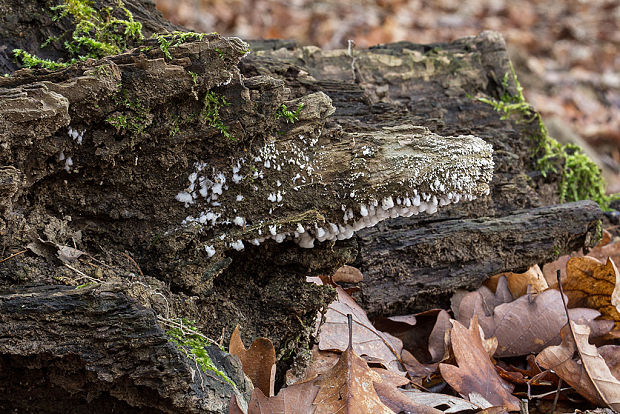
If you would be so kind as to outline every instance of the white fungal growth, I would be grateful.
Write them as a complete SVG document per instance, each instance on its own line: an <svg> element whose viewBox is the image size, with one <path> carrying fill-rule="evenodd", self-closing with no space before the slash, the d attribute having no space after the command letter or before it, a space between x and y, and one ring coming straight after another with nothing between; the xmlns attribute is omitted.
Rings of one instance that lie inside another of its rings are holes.
<svg viewBox="0 0 620 414"><path fill-rule="evenodd" d="M211 245L205 245L205 250L209 258L213 256L214 255L216 251L214 247Z"/></svg>
<svg viewBox="0 0 620 414"><path fill-rule="evenodd" d="M233 222L235 225L243 227L245 224L245 219L242 217L241 217L238 216L233 219Z"/></svg>
<svg viewBox="0 0 620 414"><path fill-rule="evenodd" d="M236 201L239 202L243 200L244 196L240 194L236 196Z"/></svg>
<svg viewBox="0 0 620 414"><path fill-rule="evenodd" d="M185 203L186 207L188 207L188 205L193 203L193 198L191 194L187 192L179 192L175 197L177 201Z"/></svg>
<svg viewBox="0 0 620 414"><path fill-rule="evenodd" d="M67 159L66 157L64 169L68 172L70 171L71 167L73 164L72 158L70 157L68 157Z"/></svg>
<svg viewBox="0 0 620 414"><path fill-rule="evenodd" d="M231 247L236 250L239 251L244 249L244 245L242 241L241 240L237 240L237 241L231 243Z"/></svg>

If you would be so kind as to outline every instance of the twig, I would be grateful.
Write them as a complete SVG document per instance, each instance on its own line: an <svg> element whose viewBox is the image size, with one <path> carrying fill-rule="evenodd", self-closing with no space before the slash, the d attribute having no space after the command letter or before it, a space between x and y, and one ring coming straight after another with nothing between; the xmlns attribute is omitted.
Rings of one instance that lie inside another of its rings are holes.
<svg viewBox="0 0 620 414"><path fill-rule="evenodd" d="M83 278L85 278L93 282L100 283L101 283L101 279L97 279L87 275L79 270L65 263L64 262L64 266L77 273Z"/></svg>
<svg viewBox="0 0 620 414"><path fill-rule="evenodd" d="M14 257L24 253L27 252L27 249L20 251L9 256L4 259L0 260L0 264L1 263L10 259Z"/></svg>
<svg viewBox="0 0 620 414"><path fill-rule="evenodd" d="M157 315L157 319L165 325L166 325L181 329L181 330L185 329L192 333L193 334L197 335L205 339L214 344L217 344L217 341L214 340L193 329L183 325L182 323L176 322L170 319L165 318L161 315Z"/></svg>
<svg viewBox="0 0 620 414"><path fill-rule="evenodd" d="M139 266L135 261L130 255L126 253L121 253L125 256L130 260L137 269L139 273L143 278L144 276L144 275Z"/></svg>
<svg viewBox="0 0 620 414"><path fill-rule="evenodd" d="M556 392L553 403L551 411L552 413L555 412L557 404L561 390L562 380L560 377L558 381L558 386L556 390Z"/></svg>

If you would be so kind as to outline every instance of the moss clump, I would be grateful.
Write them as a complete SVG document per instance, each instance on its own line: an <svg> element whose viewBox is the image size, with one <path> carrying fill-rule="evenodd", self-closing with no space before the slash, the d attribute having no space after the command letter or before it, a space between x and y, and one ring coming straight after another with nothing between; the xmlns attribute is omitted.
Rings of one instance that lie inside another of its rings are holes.
<svg viewBox="0 0 620 414"><path fill-rule="evenodd" d="M302 109L304 104L300 103L295 111L290 111L284 103L276 110L275 114L275 118L278 119L284 118L287 123L293 123L298 120L298 117Z"/></svg>
<svg viewBox="0 0 620 414"><path fill-rule="evenodd" d="M200 116L206 121L209 126L213 127L219 131L221 135L230 140L235 140L235 137L228 131L228 127L221 121L219 110L223 107L231 105L225 98L212 91L208 91L203 99L203 109Z"/></svg>
<svg viewBox="0 0 620 414"><path fill-rule="evenodd" d="M175 32L164 34L153 34L151 38L157 40L161 50L168 59L173 59L169 51L170 47L175 47L183 43L195 40L202 40L207 34L205 33L187 32L173 31Z"/></svg>
<svg viewBox="0 0 620 414"><path fill-rule="evenodd" d="M134 20L131 12L124 6L123 2L119 0L116 7L109 7L102 10L95 9L92 2L88 0L64 0L62 4L50 8L55 13L53 20L55 21L65 17L71 17L74 21L75 27L68 40L64 41L64 48L74 57L68 62L55 62L37 57L19 49L13 49L14 56L21 60L23 66L30 68L41 67L53 70L65 67L78 61L90 58L97 59L109 55L118 54L125 50L133 43L139 44L143 37L141 23ZM59 40L59 38L50 38L41 46L43 47L50 42ZM124 18L114 17L121 14Z"/></svg>
<svg viewBox="0 0 620 414"><path fill-rule="evenodd" d="M41 67L50 70L62 69L70 65L70 63L62 62L55 62L47 59L43 59L29 53L21 49L13 49L13 53L16 59L21 60L23 66L29 68Z"/></svg>
<svg viewBox="0 0 620 414"><path fill-rule="evenodd" d="M183 352L188 358L192 360L206 373L209 371L213 372L236 389L236 384L223 372L217 368L211 359L206 349L210 346L215 344L199 332L195 327L195 322L183 318L175 325L179 326L171 329L166 332L169 338L169 341L175 344L179 350Z"/></svg>
<svg viewBox="0 0 620 414"><path fill-rule="evenodd" d="M151 122L150 109L142 104L139 100L132 101L126 96L126 92L122 89L116 101L121 110L107 117L106 122L114 127L119 131L128 131L133 137L141 135Z"/></svg>
<svg viewBox="0 0 620 414"><path fill-rule="evenodd" d="M558 168L560 168L561 177L558 192L560 202L568 202L589 199L597 202L603 210L610 210L609 205L612 200L617 199L619 195L608 196L605 192L605 182L601 174L601 170L583 151L580 147L574 144L568 144L562 145L549 135L540 115L525 99L523 95L523 89L518 80L511 63L511 73L506 73L503 80L504 93L499 100L485 97L476 98L481 102L491 105L494 109L502 114L501 119L506 120L515 115L519 118L519 122L536 123L539 131L533 137L538 143L533 155L538 156L535 161L536 167L544 178L550 173L558 173ZM517 92L513 95L509 91L509 82L511 76Z"/></svg>

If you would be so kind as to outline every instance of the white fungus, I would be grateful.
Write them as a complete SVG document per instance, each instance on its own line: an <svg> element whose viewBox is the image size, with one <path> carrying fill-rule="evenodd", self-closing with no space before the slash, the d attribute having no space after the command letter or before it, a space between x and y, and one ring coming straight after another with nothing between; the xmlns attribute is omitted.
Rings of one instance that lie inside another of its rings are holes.
<svg viewBox="0 0 620 414"><path fill-rule="evenodd" d="M216 252L215 248L211 245L205 245L205 250L208 256L208 257L212 257L215 253Z"/></svg>

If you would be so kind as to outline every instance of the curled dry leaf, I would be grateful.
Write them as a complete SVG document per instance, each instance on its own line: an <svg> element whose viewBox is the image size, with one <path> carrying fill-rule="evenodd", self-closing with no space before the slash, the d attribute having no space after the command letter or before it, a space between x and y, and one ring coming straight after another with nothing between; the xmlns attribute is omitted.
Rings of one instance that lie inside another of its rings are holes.
<svg viewBox="0 0 620 414"><path fill-rule="evenodd" d="M506 277L508 284L508 288L514 299L524 295L528 292L528 286L531 286L531 292L543 292L549 287L540 267L536 264L528 269L525 273L514 273L510 272L502 273L492 276L484 284L495 293L500 277Z"/></svg>
<svg viewBox="0 0 620 414"><path fill-rule="evenodd" d="M464 398L469 398L470 394L478 394L493 405L502 406L511 411L519 411L519 400L511 394L513 387L499 377L487 353L483 347L477 317L473 317L469 329L465 328L462 324L454 320L452 322L453 327L450 335L451 339L451 346L458 365L439 364L440 371L445 380Z"/></svg>
<svg viewBox="0 0 620 414"><path fill-rule="evenodd" d="M241 361L244 373L249 377L255 387L261 389L264 395L272 396L274 394L275 366L276 359L274 347L270 340L266 338L257 338L247 351L241 339L238 325L234 330L230 340L229 349L230 353L237 356Z"/></svg>
<svg viewBox="0 0 620 414"><path fill-rule="evenodd" d="M620 281L617 268L611 258L604 264L594 258L586 257L576 257L569 260L566 267L567 277L563 285L563 289L568 298L568 307L582 306L595 309L601 312L603 318L615 321L616 329L620 329Z"/></svg>
<svg viewBox="0 0 620 414"><path fill-rule="evenodd" d="M402 349L402 342L398 339L382 332L373 327L364 310L341 288L337 286L338 299L329 305L325 318L325 322L322 326L320 334L319 345L319 350L345 351L348 346L348 335L347 314L353 314L353 348L356 354L363 355L378 361L389 370L402 371L400 356Z"/></svg>
<svg viewBox="0 0 620 414"><path fill-rule="evenodd" d="M561 341L560 330L567 322L566 316L560 292L552 288L535 296L524 295L509 303L503 303L493 309L488 314L485 310L484 296L476 292L472 292L461 301L459 315L463 317L476 314L486 337L497 337L498 346L494 356L503 357L518 356L538 352L550 345L558 345ZM598 335L606 333L613 326L606 321L593 321L600 313L592 309L583 308L569 309L570 319L594 325ZM468 326L469 320L460 319L461 323Z"/></svg>
<svg viewBox="0 0 620 414"><path fill-rule="evenodd" d="M569 384L580 394L598 406L605 405L617 411L620 410L620 380L613 376L607 364L594 345L589 344L588 340L590 329L586 326L577 324L571 321L573 335L567 324L562 330L562 341L561 345L549 347L542 351L536 358L537 363L546 369L553 369L559 377ZM573 360L574 352L578 351L579 358Z"/></svg>

